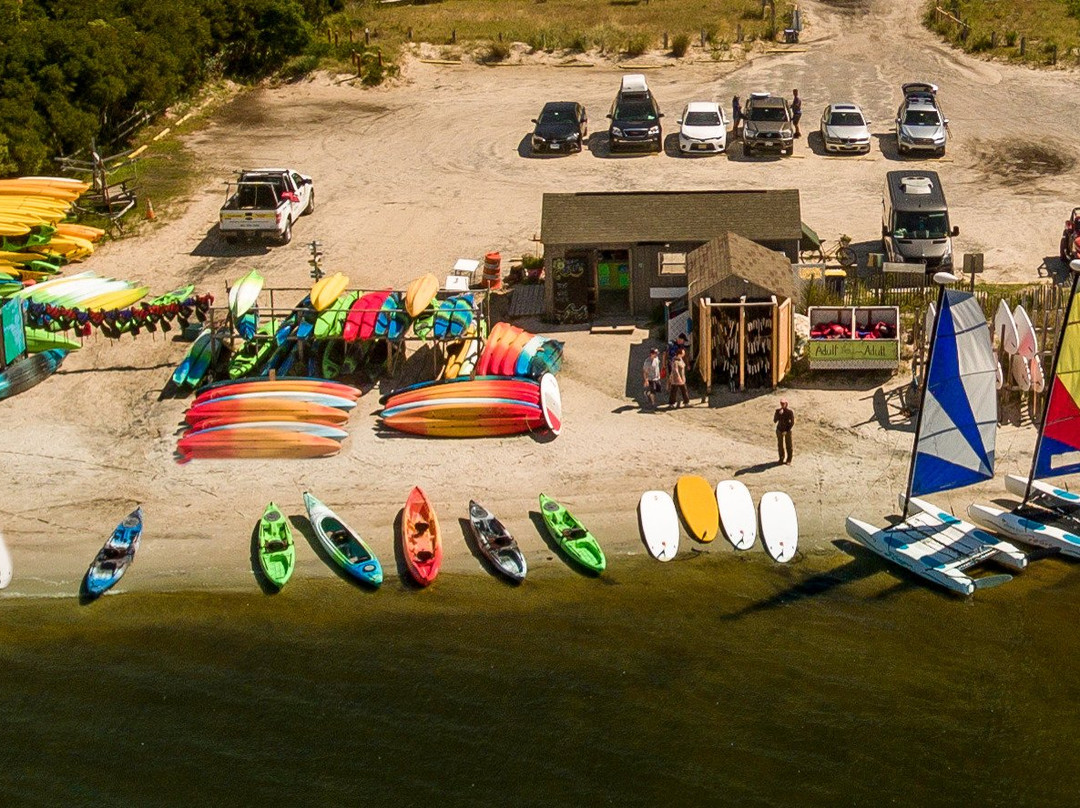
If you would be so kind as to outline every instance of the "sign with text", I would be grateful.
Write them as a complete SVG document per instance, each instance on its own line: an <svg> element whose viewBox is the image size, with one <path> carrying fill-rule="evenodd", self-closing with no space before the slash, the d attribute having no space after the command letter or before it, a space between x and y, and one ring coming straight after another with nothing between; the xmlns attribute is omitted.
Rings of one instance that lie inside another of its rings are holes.
<svg viewBox="0 0 1080 808"><path fill-rule="evenodd" d="M807 343L807 356L811 369L893 369L899 366L899 341L894 339L859 340L851 339L811 340Z"/></svg>

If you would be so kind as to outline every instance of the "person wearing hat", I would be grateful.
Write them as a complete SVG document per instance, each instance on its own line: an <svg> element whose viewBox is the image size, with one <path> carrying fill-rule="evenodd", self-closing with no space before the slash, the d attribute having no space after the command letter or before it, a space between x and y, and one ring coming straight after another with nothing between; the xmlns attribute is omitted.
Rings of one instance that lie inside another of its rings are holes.
<svg viewBox="0 0 1080 808"><path fill-rule="evenodd" d="M661 390L661 377L660 373L661 367L660 358L658 349L654 347L651 349L649 354L643 365L643 381L645 396L650 405L655 408L656 404L656 396Z"/></svg>
<svg viewBox="0 0 1080 808"><path fill-rule="evenodd" d="M790 464L792 457L792 431L795 421L794 412L789 408L787 399L781 399L779 408L775 410L774 421L776 425L777 445L779 458L778 462L782 464Z"/></svg>

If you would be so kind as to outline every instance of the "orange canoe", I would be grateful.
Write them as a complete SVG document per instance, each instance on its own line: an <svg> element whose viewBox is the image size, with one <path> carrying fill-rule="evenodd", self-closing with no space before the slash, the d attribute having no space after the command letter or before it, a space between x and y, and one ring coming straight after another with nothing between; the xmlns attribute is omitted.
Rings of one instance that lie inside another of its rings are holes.
<svg viewBox="0 0 1080 808"><path fill-rule="evenodd" d="M401 541L407 570L413 579L421 586L427 586L434 581L440 569L442 557L441 539L438 522L432 506L420 487L414 487L408 496L401 518Z"/></svg>

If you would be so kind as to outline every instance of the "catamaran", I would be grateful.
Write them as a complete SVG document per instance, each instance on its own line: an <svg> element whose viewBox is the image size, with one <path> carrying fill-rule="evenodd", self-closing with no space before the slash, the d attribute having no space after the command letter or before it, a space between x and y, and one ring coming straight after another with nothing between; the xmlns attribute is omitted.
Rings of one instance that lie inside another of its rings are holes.
<svg viewBox="0 0 1080 808"><path fill-rule="evenodd" d="M1080 495L1044 482L1045 478L1080 472L1080 301L1076 295L1080 274L1080 259L1070 263L1072 274L1072 287L1052 366L1050 391L1047 397L1033 455L1031 471L1027 478L1011 474L1005 477L1006 490L1022 498L1020 505L1011 511L973 503L968 509L969 516L978 523L1029 544L1057 550L1063 555L1080 558Z"/></svg>
<svg viewBox="0 0 1080 808"><path fill-rule="evenodd" d="M847 534L887 560L955 593L965 595L1012 580L1009 573L972 578L965 571L987 560L1017 571L1026 567L1027 557L1017 547L947 513L920 497L977 483L993 477L997 420L996 391L997 366L985 317L973 294L944 287L956 281L956 277L942 271L933 277L939 289L906 492L899 497L904 519L897 525L880 529L850 516L846 521Z"/></svg>

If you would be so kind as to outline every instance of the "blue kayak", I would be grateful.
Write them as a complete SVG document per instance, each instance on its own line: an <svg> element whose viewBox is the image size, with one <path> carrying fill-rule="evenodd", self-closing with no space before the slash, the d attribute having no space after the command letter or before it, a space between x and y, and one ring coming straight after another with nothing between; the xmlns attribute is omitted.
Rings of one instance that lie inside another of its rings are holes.
<svg viewBox="0 0 1080 808"><path fill-rule="evenodd" d="M121 521L98 553L87 571L85 582L87 593L96 596L101 594L110 588L122 577L133 560L140 545L143 524L141 506L137 508Z"/></svg>

